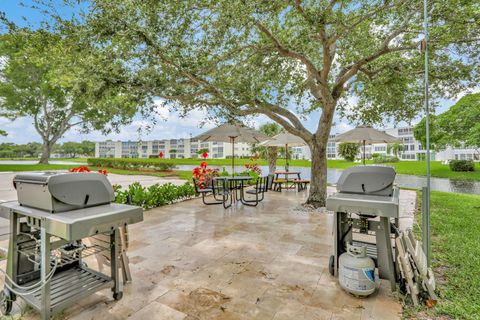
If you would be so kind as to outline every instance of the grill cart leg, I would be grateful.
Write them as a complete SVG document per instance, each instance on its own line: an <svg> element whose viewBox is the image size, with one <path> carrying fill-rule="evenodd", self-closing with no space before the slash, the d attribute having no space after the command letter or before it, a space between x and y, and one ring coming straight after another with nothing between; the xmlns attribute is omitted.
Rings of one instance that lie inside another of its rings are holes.
<svg viewBox="0 0 480 320"><path fill-rule="evenodd" d="M14 280L16 280L17 274L16 266L18 265L17 243L18 223L18 215L15 211L10 211L10 235L8 252L7 257L7 266L6 271L8 276L9 276ZM11 311L12 307L12 303L16 298L14 294L6 287L0 293L0 310L3 315L9 315ZM11 284L6 278L4 282Z"/></svg>
<svg viewBox="0 0 480 320"><path fill-rule="evenodd" d="M392 246L390 236L391 230L389 218L385 217L380 217L379 231L378 229L375 233L376 235L377 253L377 260L380 278L386 279L390 280L392 292L396 290L396 281L394 265L393 261L393 257Z"/></svg>
<svg viewBox="0 0 480 320"><path fill-rule="evenodd" d="M110 236L111 250L111 276L114 283L114 287L112 288L113 296L114 300L119 300L122 298L123 294L121 286L122 284L120 280L119 263L119 247L120 243L119 228L115 228L112 232Z"/></svg>
<svg viewBox="0 0 480 320"><path fill-rule="evenodd" d="M44 225L45 221L42 219L42 226L40 231L41 235L41 244L40 242L41 250L41 267L40 265L41 273L41 280L43 284L46 280L47 276L50 271L50 252L51 248L50 241L50 234L47 233ZM51 314L50 301L51 297L50 290L50 282L46 283L41 290L41 305L40 309L41 313L41 319L46 320L50 319Z"/></svg>
<svg viewBox="0 0 480 320"><path fill-rule="evenodd" d="M329 263L329 271L333 275L338 277L338 259L341 254L345 251L345 242L352 242L352 234L349 222L348 214L341 212L334 212L334 231L333 229L334 236L334 255L330 259ZM330 266L333 265L333 267Z"/></svg>

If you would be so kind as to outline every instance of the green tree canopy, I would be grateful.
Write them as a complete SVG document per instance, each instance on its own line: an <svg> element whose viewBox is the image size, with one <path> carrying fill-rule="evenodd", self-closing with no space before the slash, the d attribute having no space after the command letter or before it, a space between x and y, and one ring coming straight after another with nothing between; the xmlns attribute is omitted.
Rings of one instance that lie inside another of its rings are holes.
<svg viewBox="0 0 480 320"><path fill-rule="evenodd" d="M444 149L447 145L454 146L459 146L463 144L472 147L479 149L480 145L480 93L476 94L469 94L464 96L454 105L445 112L436 116L431 116L430 135L430 140L432 148L437 150ZM426 146L425 127L425 119L422 119L414 128L414 137L421 142L424 147Z"/></svg>
<svg viewBox="0 0 480 320"><path fill-rule="evenodd" d="M361 145L357 143L353 143L345 142L344 143L340 143L338 146L338 154L344 158L347 161L353 162L359 152L360 146Z"/></svg>
<svg viewBox="0 0 480 320"><path fill-rule="evenodd" d="M42 157L40 162L47 163L52 148L65 132L74 127L85 133L93 129L106 133L116 130L122 125L129 123L137 112L139 106L148 106L148 99L143 95L138 95L134 87L128 84L128 74L127 67L106 52L98 49L94 44L87 41L81 27L67 24L57 28L48 28L36 30L20 29L9 23L9 32L0 36L0 56L5 61L0 70L0 111L6 112L11 119L28 116L33 118L33 124L43 141Z"/></svg>
<svg viewBox="0 0 480 320"><path fill-rule="evenodd" d="M135 82L145 90L146 94L164 98L186 113L195 108L207 109L214 117L230 117L263 114L283 126L289 132L303 138L310 148L312 156L312 179L308 203L324 206L326 193L326 148L335 113L366 124L380 123L386 119L405 120L414 118L422 108L423 91L421 77L425 61L418 50L422 35L422 2L415 0L368 1L302 0L280 1L236 0L187 0L183 1L123 0L91 0L87 23L94 36L94 41L136 70ZM471 1L440 0L429 3L431 12L429 53L432 63L430 67L431 95L448 96L478 83L479 38L478 17L478 5ZM312 117L319 123L313 131L309 131L302 121L303 117ZM357 98L358 104L349 104L347 99L353 95Z"/></svg>

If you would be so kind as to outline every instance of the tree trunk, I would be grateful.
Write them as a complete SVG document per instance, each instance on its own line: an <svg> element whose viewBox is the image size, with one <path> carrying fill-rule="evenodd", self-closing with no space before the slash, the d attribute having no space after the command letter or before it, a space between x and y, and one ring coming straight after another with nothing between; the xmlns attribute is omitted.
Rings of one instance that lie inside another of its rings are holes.
<svg viewBox="0 0 480 320"><path fill-rule="evenodd" d="M327 187L327 153L326 155L328 141L333 120L335 108L335 101L331 101L330 105L325 103L317 132L312 137L309 143L311 154L311 179L309 196L306 203L318 208L319 207L325 207L326 203Z"/></svg>
<svg viewBox="0 0 480 320"><path fill-rule="evenodd" d="M42 150L42 154L40 160L39 159L39 164L48 164L51 152L51 143L48 141L43 141Z"/></svg>
<svg viewBox="0 0 480 320"><path fill-rule="evenodd" d="M314 137L313 142L309 145L311 153L311 176L310 191L309 196L306 203L314 206L315 207L325 207L326 203L327 181L327 167L326 148L327 141L322 141L325 139Z"/></svg>
<svg viewBox="0 0 480 320"><path fill-rule="evenodd" d="M276 170L276 165L278 153L278 151L277 147L268 147L267 155L268 161L269 170L269 174L274 174L274 173Z"/></svg>

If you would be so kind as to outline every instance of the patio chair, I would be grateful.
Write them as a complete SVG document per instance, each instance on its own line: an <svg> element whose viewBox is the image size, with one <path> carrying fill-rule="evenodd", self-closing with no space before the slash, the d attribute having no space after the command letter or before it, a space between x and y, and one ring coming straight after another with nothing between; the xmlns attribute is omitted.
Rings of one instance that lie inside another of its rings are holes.
<svg viewBox="0 0 480 320"><path fill-rule="evenodd" d="M241 201L244 205L251 206L257 206L259 202L261 202L264 198L264 193L268 191L268 183L269 179L268 176L264 176L266 177L259 177L256 182L253 189L246 190L244 194L242 189L242 194ZM255 195L255 199L248 200L245 196L245 193L251 195Z"/></svg>
<svg viewBox="0 0 480 320"><path fill-rule="evenodd" d="M223 206L226 210L228 208L232 205L233 199L233 194L232 196L230 189L229 191L228 183L227 179L217 178L212 181L212 184L213 194L217 196L222 196L222 202ZM228 206L227 204L228 200L230 200ZM232 191L235 192L237 191Z"/></svg>
<svg viewBox="0 0 480 320"><path fill-rule="evenodd" d="M221 199L217 199L217 196L214 191L213 186L213 180L210 187L200 188L198 182L195 178L192 178L195 191L197 195L201 194L202 196L202 202L206 205L211 205L222 204L223 202L223 198ZM205 198L207 195L212 194L213 196L216 201L211 202L207 202Z"/></svg>

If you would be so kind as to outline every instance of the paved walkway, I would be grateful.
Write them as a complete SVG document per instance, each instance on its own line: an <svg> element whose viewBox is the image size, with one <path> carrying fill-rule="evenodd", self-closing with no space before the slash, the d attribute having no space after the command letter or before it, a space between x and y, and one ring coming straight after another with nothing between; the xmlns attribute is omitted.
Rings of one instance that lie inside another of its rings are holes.
<svg viewBox="0 0 480 320"><path fill-rule="evenodd" d="M68 319L83 320L102 319L182 319L186 320L215 319L267 319L272 320L295 319L377 319L381 320L400 319L402 309L397 299L391 295L388 284L382 280L378 292L367 298L359 299L344 292L327 270L328 259L332 251L332 214L305 212L297 208L305 199L307 192L285 191L281 193L269 192L264 202L255 208L240 205L225 211L221 206L205 206L197 199L151 210L145 213L145 222L130 226L130 247L129 252L133 282L125 286L123 299L116 303L107 289L79 302L62 314ZM410 223L416 192L401 190L403 224ZM37 315L28 313L24 319L37 319Z"/></svg>

